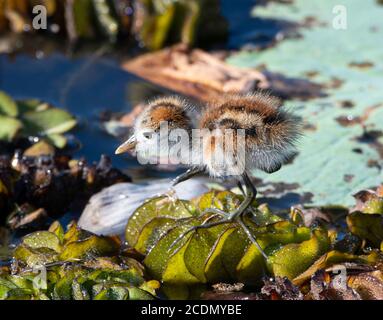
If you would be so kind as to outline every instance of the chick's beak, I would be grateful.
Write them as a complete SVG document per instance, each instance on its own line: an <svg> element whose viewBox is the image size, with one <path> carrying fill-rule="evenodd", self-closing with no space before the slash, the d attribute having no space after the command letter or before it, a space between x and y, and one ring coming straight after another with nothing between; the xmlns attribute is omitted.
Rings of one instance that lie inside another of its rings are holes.
<svg viewBox="0 0 383 320"><path fill-rule="evenodd" d="M129 151L134 149L136 147L137 143L135 136L133 136L130 138L116 149L115 154L121 154Z"/></svg>

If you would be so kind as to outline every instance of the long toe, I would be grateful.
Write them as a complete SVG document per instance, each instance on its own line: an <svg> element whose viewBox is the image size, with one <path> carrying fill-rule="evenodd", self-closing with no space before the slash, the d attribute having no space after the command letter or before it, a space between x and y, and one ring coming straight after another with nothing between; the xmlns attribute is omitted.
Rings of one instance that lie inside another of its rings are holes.
<svg viewBox="0 0 383 320"><path fill-rule="evenodd" d="M234 222L230 219L222 219L218 221L209 223L206 223L212 219L208 220L206 220L200 225L192 227L187 230L178 236L175 241L171 244L168 250L169 251L170 251L185 237L190 233L198 230L199 229L207 229L224 224L229 224Z"/></svg>
<svg viewBox="0 0 383 320"><path fill-rule="evenodd" d="M243 215L240 215L234 220L239 223L239 224L246 234L251 242L256 246L259 251L266 260L268 259L268 257L259 244L256 239L256 238L251 232L243 220Z"/></svg>
<svg viewBox="0 0 383 320"><path fill-rule="evenodd" d="M202 213L202 215L208 214L212 214L216 216L220 216L224 218L228 218L230 215L230 213L228 213L222 210L215 208L206 208Z"/></svg>

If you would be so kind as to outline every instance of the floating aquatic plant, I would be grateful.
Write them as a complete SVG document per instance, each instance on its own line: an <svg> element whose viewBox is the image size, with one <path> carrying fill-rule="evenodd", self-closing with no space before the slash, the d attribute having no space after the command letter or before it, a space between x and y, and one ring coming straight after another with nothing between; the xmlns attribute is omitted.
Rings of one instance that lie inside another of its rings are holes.
<svg viewBox="0 0 383 320"><path fill-rule="evenodd" d="M334 231L314 224L310 226L303 225L303 219L284 219L274 214L264 205L253 204L254 215L248 215L246 223L268 257L266 261L258 250L250 241L240 226L234 223L191 232L173 248L174 241L188 228L199 225L210 216L201 214L206 207L215 207L229 212L238 206L242 197L229 192L211 192L192 202L177 200L166 197L155 198L142 205L129 219L126 230L126 239L131 246L146 257L143 262L149 273L156 279L164 283L163 289L169 297L184 298L193 297L195 288L203 288L205 284L242 282L248 285L259 285L264 276L286 277L294 283L301 285L308 280L318 271L340 263L353 262L365 265L376 263L382 259L381 253L376 249L369 254L364 253L359 238L366 241L372 237L376 248L383 239L383 234L379 230L372 235L368 234L372 225L364 224L358 226L361 231L356 233L351 221L356 213L352 213L347 217L350 227L350 231L359 237L351 238L354 245L358 247L358 254L348 253L347 248L341 249L340 242L342 237ZM362 221L375 216L371 214L364 214Z"/></svg>
<svg viewBox="0 0 383 320"><path fill-rule="evenodd" d="M36 100L26 100L16 101L4 92L0 91L0 140L10 142L19 137L37 137L42 138L59 148L63 148L67 144L67 139L63 134L74 128L77 122L75 118L69 113L62 109L56 108L47 103Z"/></svg>
<svg viewBox="0 0 383 320"><path fill-rule="evenodd" d="M139 262L128 256L120 254L121 244L119 238L97 236L80 229L74 222L70 225L66 233L60 223L54 222L48 231L44 231L33 233L24 237L14 251L13 274L6 271L0 272L0 299L69 300L143 300L153 299L160 284L156 281L145 281L143 268Z"/></svg>
<svg viewBox="0 0 383 320"><path fill-rule="evenodd" d="M302 216L310 210L293 208L290 214L275 215L267 206L253 202L252 213L246 217L246 223L268 256L266 261L237 224L220 225L209 229L200 229L189 234L173 247L174 240L191 226L199 225L208 217L200 213L208 206L230 211L237 207L243 197L227 191L222 192L212 191L192 201L183 201L165 196L151 199L138 208L128 221L126 232L128 248L124 248L118 237L104 237L82 230L73 222L66 232L57 221L46 231L40 231L25 236L13 252L13 263L11 267L2 267L0 274L0 299L150 299L164 295L171 299L205 298L212 299L381 299L383 295L381 288L383 283L381 242L383 235L376 231L371 241L369 232L371 225L367 223L359 223L356 228L352 219L357 213L361 221L377 216L382 217L381 213L354 211L347 216L348 228L354 235L345 236L330 227L320 226L314 218L309 226ZM47 287L36 287L36 273L42 266L47 270ZM346 270L345 287L336 286L339 270ZM366 207L368 197L358 198L358 207ZM375 192L373 201L383 201L381 193ZM213 285L214 291L208 291L208 285ZM259 293L245 293L255 289Z"/></svg>

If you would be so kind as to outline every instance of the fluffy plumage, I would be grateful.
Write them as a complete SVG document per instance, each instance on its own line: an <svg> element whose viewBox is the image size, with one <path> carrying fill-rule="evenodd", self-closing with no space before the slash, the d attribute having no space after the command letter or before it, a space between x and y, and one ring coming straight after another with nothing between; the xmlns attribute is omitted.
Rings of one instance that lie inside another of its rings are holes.
<svg viewBox="0 0 383 320"><path fill-rule="evenodd" d="M126 151L123 146L135 147L137 152L151 157L155 156L159 158L170 157L169 151L158 147L163 139L169 140L169 137L159 137L161 123L168 122L169 132L176 129L184 129L189 136L182 150L189 155L182 157L181 162L195 168L206 170L211 176L220 177L238 175L256 168L270 173L279 169L281 165L291 158L296 151L295 143L300 134L300 122L298 118L283 108L279 99L263 93L243 95L237 94L227 95L207 105L202 113L200 119L196 122L192 113L193 109L190 103L185 100L175 96L155 99L151 101L136 120L133 137L123 145L121 151ZM192 128L199 128L201 138L192 139ZM158 138L153 140L153 134Z"/></svg>
<svg viewBox="0 0 383 320"><path fill-rule="evenodd" d="M244 140L245 144L244 148L237 141L238 137L234 134L233 141L234 152L238 157L238 161L242 162L240 165L247 171L254 168L257 168L270 173L279 169L281 165L290 159L296 152L295 144L300 135L300 120L295 115L282 108L280 100L267 94L261 93L256 94L238 95L227 95L223 97L218 101L211 103L203 114L199 125L201 129L206 128L213 132L228 129L236 130L240 129L244 130L245 136ZM226 169L226 175L231 175L236 174L229 169L234 165L231 159L223 155L224 151L221 147L216 145L216 138L214 134L210 141L211 142L210 149L205 146L205 152L208 156L205 160L205 164L211 175L216 176L224 175ZM224 164L219 168L209 161L212 153L223 159ZM241 147L245 150L236 150L237 147ZM246 152L242 157L240 153ZM227 158L230 163L225 163Z"/></svg>

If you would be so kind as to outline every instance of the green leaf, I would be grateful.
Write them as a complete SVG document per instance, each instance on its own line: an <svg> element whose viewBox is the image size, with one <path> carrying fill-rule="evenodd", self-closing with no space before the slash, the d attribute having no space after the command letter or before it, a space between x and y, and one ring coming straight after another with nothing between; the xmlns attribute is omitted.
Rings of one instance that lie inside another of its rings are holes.
<svg viewBox="0 0 383 320"><path fill-rule="evenodd" d="M218 244L221 239L222 234L226 232L228 225L221 225L208 229L200 229L193 233L191 238L185 251L184 257L185 263L190 273L194 275L200 282L205 283L207 282L207 277L206 272L210 269L209 260L211 256L216 251ZM216 276L214 273L214 277L222 279L225 279L225 276ZM225 269L222 268L216 272L223 271L225 275Z"/></svg>
<svg viewBox="0 0 383 320"><path fill-rule="evenodd" d="M13 255L15 259L24 263L29 267L39 266L54 262L58 260L57 254L54 250L46 248L41 248L33 249L24 244L20 244L14 251Z"/></svg>
<svg viewBox="0 0 383 320"><path fill-rule="evenodd" d="M14 118L0 115L0 140L4 140L10 142L14 139L22 128L23 127L22 123L18 120Z"/></svg>
<svg viewBox="0 0 383 320"><path fill-rule="evenodd" d="M28 99L24 100L18 100L17 103L18 108L21 114L31 111L42 111L47 109L50 108L49 104L47 103L41 102L40 100L36 99Z"/></svg>
<svg viewBox="0 0 383 320"><path fill-rule="evenodd" d="M288 244L276 250L270 255L267 262L269 269L274 276L286 277L292 280L306 270L321 256L329 249L329 239L326 231L318 229L313 231L312 239L299 243L294 243Z"/></svg>
<svg viewBox="0 0 383 320"><path fill-rule="evenodd" d="M11 117L16 117L18 114L18 108L16 102L8 95L5 92L1 91L0 92L0 114Z"/></svg>
<svg viewBox="0 0 383 320"><path fill-rule="evenodd" d="M194 213L195 209L190 203L186 201L176 200L169 197L160 197L151 199L138 208L129 219L127 225L125 233L125 237L129 245L133 247L136 245L139 236L141 232L145 225L153 219L157 217L174 218L184 218L191 217Z"/></svg>
<svg viewBox="0 0 383 320"><path fill-rule="evenodd" d="M23 238L22 243L32 249L48 248L49 249L53 250L58 253L61 251L61 246L59 238L53 233L48 231L40 231L28 235Z"/></svg>
<svg viewBox="0 0 383 320"><path fill-rule="evenodd" d="M296 285L300 285L311 278L312 275L317 271L321 269L325 269L333 265L345 262L357 262L362 264L365 263L371 263L366 257L362 256L358 256L333 250L333 251L328 252L315 261L313 265L294 279L293 282Z"/></svg>
<svg viewBox="0 0 383 320"><path fill-rule="evenodd" d="M228 212L234 211L240 204L243 200L243 196L241 196L229 191L212 191L203 195L198 199L198 203L197 208L201 213L205 210L211 208L216 208Z"/></svg>
<svg viewBox="0 0 383 320"><path fill-rule="evenodd" d="M52 107L42 111L36 112L32 111L24 113L22 116L24 123L24 134L29 135L37 135L48 136L54 134L59 134L64 133L74 128L77 122L69 113L64 110Z"/></svg>
<svg viewBox="0 0 383 320"><path fill-rule="evenodd" d="M186 265L185 253L190 243L191 238L189 235L186 242L181 246L172 254L170 256L163 271L161 276L162 280L166 283L173 284L195 284L200 282L199 279L194 276L189 270Z"/></svg>
<svg viewBox="0 0 383 320"><path fill-rule="evenodd" d="M59 240L60 244L62 244L64 240L65 231L64 230L62 226L59 221L56 221L52 223L48 231L56 235Z"/></svg>
<svg viewBox="0 0 383 320"><path fill-rule="evenodd" d="M50 143L56 147L60 149L64 148L67 144L67 139L64 135L60 134L48 134L50 135L46 136L46 140Z"/></svg>
<svg viewBox="0 0 383 320"><path fill-rule="evenodd" d="M379 247L381 242L383 239L383 215L379 214L372 214L370 213L366 214L359 212L353 212L347 216L346 220L350 231L357 236L363 240L367 240L369 243L375 247Z"/></svg>
<svg viewBox="0 0 383 320"><path fill-rule="evenodd" d="M154 299L153 295L152 295L146 291L139 288L133 287L128 287L129 295L129 300L154 300Z"/></svg>
<svg viewBox="0 0 383 320"><path fill-rule="evenodd" d="M67 261L76 260L88 257L96 257L103 256L116 255L118 252L120 244L115 238L109 237L102 237L93 235L86 239L74 241L69 243L65 245L59 257L60 260Z"/></svg>
<svg viewBox="0 0 383 320"><path fill-rule="evenodd" d="M180 225L169 230L166 234L161 237L157 243L147 255L144 261L144 265L145 265L152 276L156 279L161 280L164 272L168 265L169 260L178 253L176 260L179 256L183 256L184 251L183 251L185 243L190 240L190 234L180 240L174 248L170 248L171 246L178 237L189 228L201 223L200 219L193 218L182 220L181 221ZM178 269L181 272L183 272L186 279L188 281L192 279L197 279L191 275L184 264L184 262L180 261L182 270ZM172 269L168 270L168 274L172 273ZM171 268L176 266L168 266Z"/></svg>
<svg viewBox="0 0 383 320"><path fill-rule="evenodd" d="M161 217L159 218L155 218L150 221L145 225L140 233L136 244L134 248L141 254L147 254L151 249L164 234L170 229L176 226L176 219L166 218Z"/></svg>
<svg viewBox="0 0 383 320"><path fill-rule="evenodd" d="M103 290L94 297L94 300L128 300L129 296L129 292L128 288L117 286L112 286L108 288Z"/></svg>
<svg viewBox="0 0 383 320"><path fill-rule="evenodd" d="M161 12L157 12L156 15L146 16L142 27L140 30L140 38L150 50L157 50L163 47L166 40L169 34L170 29L175 15L176 9L176 3L169 3Z"/></svg>

